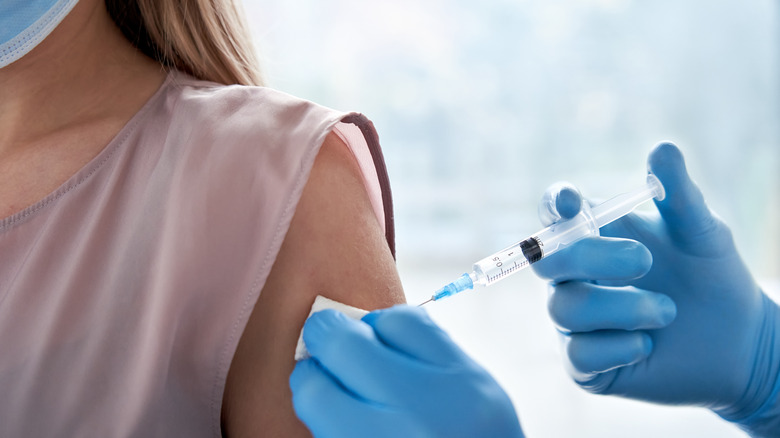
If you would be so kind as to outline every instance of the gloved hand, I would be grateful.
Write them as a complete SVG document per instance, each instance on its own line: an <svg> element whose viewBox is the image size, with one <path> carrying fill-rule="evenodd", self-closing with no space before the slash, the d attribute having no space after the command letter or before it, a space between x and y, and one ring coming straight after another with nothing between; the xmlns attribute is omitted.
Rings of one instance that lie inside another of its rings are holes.
<svg viewBox="0 0 780 438"><path fill-rule="evenodd" d="M658 212L649 215L632 213L602 228L600 237L586 238L533 265L538 275L552 280L548 306L550 314L562 333L568 370L576 382L588 391L674 405L694 405L707 407L756 436L780 436L780 380L780 312L777 305L762 292L739 256L728 227L708 209L700 192L688 176L681 152L671 143L657 145L649 157L649 168L660 180L666 190L666 199L656 202ZM577 214L581 200L573 187L557 186L547 192L540 208L543 221Z"/></svg>
<svg viewBox="0 0 780 438"><path fill-rule="evenodd" d="M312 358L299 361L290 378L295 412L317 438L382 437L476 437L480 436L518 438L523 437L520 425L509 397L490 375L472 360L418 307L396 306L389 309L371 312L360 321L351 320L341 313L330 309L315 313L305 323L303 337Z"/></svg>

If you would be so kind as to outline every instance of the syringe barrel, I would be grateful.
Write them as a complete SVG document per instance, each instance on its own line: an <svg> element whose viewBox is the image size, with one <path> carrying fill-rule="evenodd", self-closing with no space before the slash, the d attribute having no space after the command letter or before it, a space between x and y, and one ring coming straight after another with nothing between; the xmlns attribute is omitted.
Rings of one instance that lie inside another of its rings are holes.
<svg viewBox="0 0 780 438"><path fill-rule="evenodd" d="M646 185L631 192L619 195L591 209L587 202L583 202L580 213L574 218L556 223L534 234L530 237L514 244L475 263L473 267L473 283L489 285L507 277L585 237L599 234L599 228L629 213L640 204L652 198L662 200L665 196L665 190L656 176L648 173Z"/></svg>
<svg viewBox="0 0 780 438"><path fill-rule="evenodd" d="M579 214L572 219L556 223L536 233L535 237L541 242L544 258L587 236L599 235L599 228L594 219L591 209L584 203L583 207Z"/></svg>
<svg viewBox="0 0 780 438"><path fill-rule="evenodd" d="M593 220L590 209L585 206L579 214L572 219L554 224L536 233L527 239L516 243L475 263L473 267L476 283L484 285L490 285L523 269L539 260L588 235L598 235L598 228Z"/></svg>

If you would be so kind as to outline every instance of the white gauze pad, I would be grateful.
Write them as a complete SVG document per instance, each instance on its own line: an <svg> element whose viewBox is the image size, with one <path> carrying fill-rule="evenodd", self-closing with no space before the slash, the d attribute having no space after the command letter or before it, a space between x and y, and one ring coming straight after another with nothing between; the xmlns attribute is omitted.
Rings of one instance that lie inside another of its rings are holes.
<svg viewBox="0 0 780 438"><path fill-rule="evenodd" d="M362 318L368 311L347 305L327 298L320 295L318 295L315 299L309 314L309 316L318 311L325 309L334 309L340 311L350 318L358 320ZM298 341L295 352L295 360L297 361L311 357L303 340L303 328L299 335Z"/></svg>

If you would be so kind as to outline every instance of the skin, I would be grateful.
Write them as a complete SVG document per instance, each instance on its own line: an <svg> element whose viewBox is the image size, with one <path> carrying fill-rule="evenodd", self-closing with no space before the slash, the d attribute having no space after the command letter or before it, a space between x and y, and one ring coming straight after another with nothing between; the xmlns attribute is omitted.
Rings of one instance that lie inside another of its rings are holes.
<svg viewBox="0 0 780 438"><path fill-rule="evenodd" d="M300 330L316 295L320 294L360 308L373 309L387 307L405 301L394 263L359 176L357 164L337 137L331 136L323 146L278 257L241 340L229 373L222 416L229 436L278 436L293 437L310 435L292 411L292 395L287 383L294 366L294 352Z"/></svg>
<svg viewBox="0 0 780 438"><path fill-rule="evenodd" d="M330 134L316 160L280 252L242 336L229 371L223 401L222 428L229 437L260 436L311 436L294 414L288 380L294 365L293 356L298 334L317 294L369 310L404 302L402 288L382 230L374 214L355 159L337 136ZM157 90L166 76L161 66L135 49L112 22L101 0L83 0L43 42L21 59L0 70L0 217L7 217L43 199L97 155Z"/></svg>
<svg viewBox="0 0 780 438"><path fill-rule="evenodd" d="M0 70L0 216L7 217L44 198L93 158L143 105L159 87L166 76L159 65L135 50L111 21L101 0L83 0L44 41L25 56Z"/></svg>

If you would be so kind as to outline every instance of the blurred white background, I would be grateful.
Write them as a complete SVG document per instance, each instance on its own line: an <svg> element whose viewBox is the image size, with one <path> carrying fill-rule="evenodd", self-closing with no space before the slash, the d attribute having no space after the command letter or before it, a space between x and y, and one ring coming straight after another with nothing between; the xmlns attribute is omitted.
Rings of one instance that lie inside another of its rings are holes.
<svg viewBox="0 0 780 438"><path fill-rule="evenodd" d="M472 262L540 228L535 207L545 188L554 181L569 180L593 198L605 198L643 183L647 152L660 140L673 140L684 150L690 171L715 211L732 226L741 253L765 287L776 292L780 273L780 87L780 41L778 4L770 0L675 1L601 0L404 0L367 2L354 0L244 0L269 86L339 109L362 111L374 121L382 141L394 191L399 269L410 303L419 302L469 268ZM529 271L476 293L468 293L430 305L427 309L467 351L494 374L513 399L528 437L740 437L744 434L707 411L694 408L672 408L591 395L579 390L563 372L555 331L546 313L546 285Z"/></svg>

